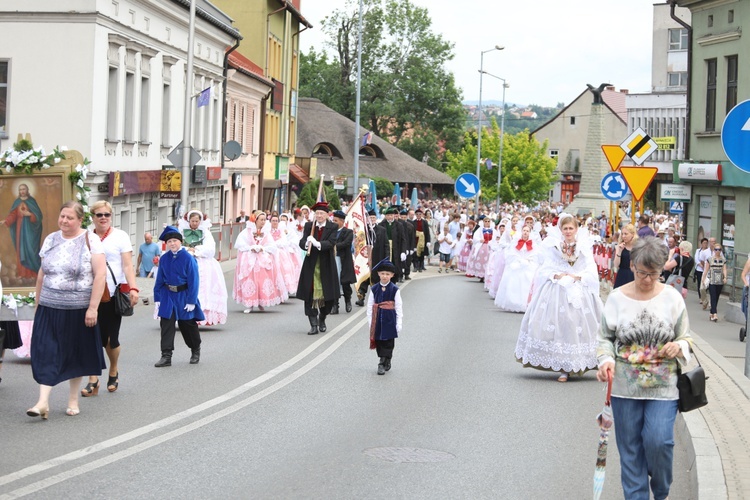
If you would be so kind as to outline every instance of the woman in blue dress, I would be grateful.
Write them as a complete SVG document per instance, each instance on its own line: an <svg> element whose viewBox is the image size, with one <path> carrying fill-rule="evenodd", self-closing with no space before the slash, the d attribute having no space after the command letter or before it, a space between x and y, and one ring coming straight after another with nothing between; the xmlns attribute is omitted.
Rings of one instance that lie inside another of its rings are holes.
<svg viewBox="0 0 750 500"><path fill-rule="evenodd" d="M623 285L634 281L634 275L630 263L630 253L636 240L638 237L635 228L632 224L627 224L622 228L619 243L616 245L613 266L617 271L615 282L613 288L617 288Z"/></svg>

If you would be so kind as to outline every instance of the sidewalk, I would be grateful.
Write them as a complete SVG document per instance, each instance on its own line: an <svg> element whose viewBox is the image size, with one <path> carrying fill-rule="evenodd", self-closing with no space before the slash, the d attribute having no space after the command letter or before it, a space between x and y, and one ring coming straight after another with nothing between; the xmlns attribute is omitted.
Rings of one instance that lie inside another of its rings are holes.
<svg viewBox="0 0 750 500"><path fill-rule="evenodd" d="M726 318L737 320L743 317L737 310L739 304L730 304L722 297L718 307L720 322L710 323L708 311L702 310L695 291L691 290L686 302L697 355L708 377L707 386L708 405L704 408L678 416L677 432L687 432L686 441L692 444L695 459L691 469L697 485L699 499L750 499L750 379L744 376L744 367L746 343L739 341L739 330L744 324L733 323Z"/></svg>

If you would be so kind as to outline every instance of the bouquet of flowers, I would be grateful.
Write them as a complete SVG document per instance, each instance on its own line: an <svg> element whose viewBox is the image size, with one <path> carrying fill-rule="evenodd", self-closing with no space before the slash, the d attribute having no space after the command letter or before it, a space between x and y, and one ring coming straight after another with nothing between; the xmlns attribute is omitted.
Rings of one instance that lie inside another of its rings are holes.
<svg viewBox="0 0 750 500"><path fill-rule="evenodd" d="M55 148L50 154L46 154L43 147L35 148L30 140L22 139L17 142L10 148L0 154L0 175L4 173L30 174L35 170L40 170L49 168L55 165L65 158L64 152L66 148Z"/></svg>

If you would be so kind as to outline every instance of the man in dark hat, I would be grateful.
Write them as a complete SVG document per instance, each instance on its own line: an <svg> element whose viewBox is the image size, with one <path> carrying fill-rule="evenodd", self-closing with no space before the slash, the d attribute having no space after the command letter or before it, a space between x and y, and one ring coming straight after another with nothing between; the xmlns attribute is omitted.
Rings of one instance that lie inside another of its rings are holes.
<svg viewBox="0 0 750 500"><path fill-rule="evenodd" d="M154 367L166 367L171 366L172 353L174 349L175 325L176 320L186 345L191 349L190 364L197 364L200 359L200 351L201 339L197 322L206 320L198 299L199 273L196 259L182 247L183 237L174 226L166 226L159 238L166 243L167 251L160 259L154 289L154 299L160 319L161 335L161 358Z"/></svg>
<svg viewBox="0 0 750 500"><path fill-rule="evenodd" d="M398 209L394 207L390 207L385 212L385 219L378 224L386 230L386 236L388 244L388 249L385 256L396 266L396 272L392 278L395 284L401 279L400 270L401 262L406 260L406 236L403 227L398 219ZM372 262L378 262L373 259Z"/></svg>
<svg viewBox="0 0 750 500"><path fill-rule="evenodd" d="M414 226L409 222L408 217L409 211L405 209L400 211L400 222L404 231L406 243L405 250L406 248L406 258L401 263L401 267L402 275L404 280L410 280L411 267L417 245L416 240L416 234Z"/></svg>
<svg viewBox="0 0 750 500"><path fill-rule="evenodd" d="M370 330L370 349L376 349L379 360L377 375L384 375L391 367L391 362L395 341L402 328L403 312L400 290L391 280L397 269L388 259L384 259L373 267L372 271L377 273L380 281L371 287L371 292L368 296L367 313Z"/></svg>
<svg viewBox="0 0 750 500"><path fill-rule="evenodd" d="M431 243L430 234L428 223L423 217L423 212L421 208L415 209L415 219L409 222L414 226L416 241L416 250L412 257L412 261L417 272L422 272L425 270L424 261L425 256Z"/></svg>
<svg viewBox="0 0 750 500"><path fill-rule="evenodd" d="M335 249L338 226L328 219L330 208L326 202L318 202L312 208L316 219L306 223L303 232L299 245L307 254L303 261L296 297L304 301L305 313L309 320L311 328L308 334L312 335L328 330L325 322L326 316L331 312L334 302L339 297L339 286L338 275L335 258Z"/></svg>
<svg viewBox="0 0 750 500"><path fill-rule="evenodd" d="M385 228L377 223L377 215L373 209L368 212L368 223L371 230L372 241L369 242L371 247L370 252L370 266L374 265L387 257L390 251L390 247ZM356 303L359 307L364 306L364 302L369 286L377 282L378 280L377 274L371 270L369 279L362 282L357 292L358 298Z"/></svg>
<svg viewBox="0 0 750 500"><path fill-rule="evenodd" d="M354 267L354 260L352 252L352 247L354 235L353 231L345 226L346 214L342 211L338 210L333 213L333 221L338 227L336 243L336 261L340 283L345 302L346 313L351 312L352 308L351 298L352 296L352 289L351 284L356 282L356 277ZM339 302L337 297L334 303L331 314L339 314Z"/></svg>

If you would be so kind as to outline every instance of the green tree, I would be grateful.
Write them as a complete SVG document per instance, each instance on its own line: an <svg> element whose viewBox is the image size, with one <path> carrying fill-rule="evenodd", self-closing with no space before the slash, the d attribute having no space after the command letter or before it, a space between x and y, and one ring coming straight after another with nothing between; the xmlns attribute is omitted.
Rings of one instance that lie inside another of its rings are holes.
<svg viewBox="0 0 750 500"><path fill-rule="evenodd" d="M305 205L311 207L316 203L320 180L311 180L305 184L301 190L296 203L298 207ZM326 199L333 210L337 210L341 208L341 203L337 193L332 187L324 184L324 188L326 195Z"/></svg>
<svg viewBox="0 0 750 500"><path fill-rule="evenodd" d="M394 184L387 179L379 177L373 177L372 179L375 184L376 194L378 198L389 197L393 194L394 190Z"/></svg>
<svg viewBox="0 0 750 500"><path fill-rule="evenodd" d="M457 149L460 145L465 117L460 90L456 87L453 75L445 69L445 63L454 57L452 44L433 32L427 9L415 6L410 0L363 0L364 9L362 43L361 124L420 161L427 152L432 166L439 166L445 149ZM355 119L356 59L358 16L358 1L347 0L344 9L334 11L321 22L322 30L328 37L326 45L334 54L330 60L326 54L312 51L300 58L300 96L319 98L323 103L351 119Z"/></svg>
<svg viewBox="0 0 750 500"><path fill-rule="evenodd" d="M541 144L525 130L516 134L505 133L503 146L502 173L500 196L502 202L518 201L529 203L547 199L554 180L555 160L546 154L547 142ZM492 117L490 127L482 129L482 158L490 158L494 166L491 170L482 165L480 171L481 197L486 200L494 200L497 196L497 163L499 155L500 136L497 121ZM466 132L463 148L456 152L448 151L446 157L448 164L446 173L455 179L462 173L476 173L476 157L477 153L476 140L476 131Z"/></svg>

